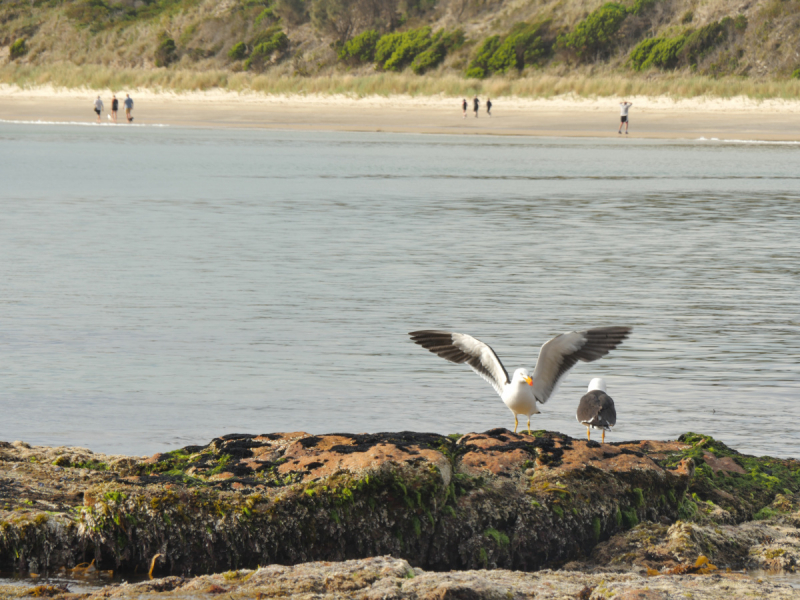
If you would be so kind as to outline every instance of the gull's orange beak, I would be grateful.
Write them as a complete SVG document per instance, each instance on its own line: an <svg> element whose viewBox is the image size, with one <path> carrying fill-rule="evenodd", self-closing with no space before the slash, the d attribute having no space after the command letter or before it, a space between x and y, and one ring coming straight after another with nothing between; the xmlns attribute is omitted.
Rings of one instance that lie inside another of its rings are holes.
<svg viewBox="0 0 800 600"><path fill-rule="evenodd" d="M531 377L526 377L525 380L528 384L530 386L532 386L532 383L533 381Z"/></svg>

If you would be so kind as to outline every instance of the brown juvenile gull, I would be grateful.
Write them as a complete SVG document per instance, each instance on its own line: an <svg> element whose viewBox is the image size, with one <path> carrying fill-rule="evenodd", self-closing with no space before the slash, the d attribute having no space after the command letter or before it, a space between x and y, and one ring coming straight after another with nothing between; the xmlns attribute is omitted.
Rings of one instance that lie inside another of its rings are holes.
<svg viewBox="0 0 800 600"><path fill-rule="evenodd" d="M630 326L613 326L564 333L551 339L541 347L533 376L524 368L517 369L510 379L505 368L491 347L477 339L466 334L444 331L424 330L408 333L414 342L451 362L468 364L474 371L491 384L514 415L516 433L518 425L518 415L526 415L529 434L531 414L538 414L537 402L544 404L551 396L564 376L578 361L591 362L603 357L625 340L632 330Z"/></svg>
<svg viewBox="0 0 800 600"><path fill-rule="evenodd" d="M616 413L613 399L607 395L605 381L601 378L593 378L590 383L587 392L580 400L576 415L577 420L587 427L587 439L590 440L590 428L602 430L602 443L604 443L605 432L616 424Z"/></svg>

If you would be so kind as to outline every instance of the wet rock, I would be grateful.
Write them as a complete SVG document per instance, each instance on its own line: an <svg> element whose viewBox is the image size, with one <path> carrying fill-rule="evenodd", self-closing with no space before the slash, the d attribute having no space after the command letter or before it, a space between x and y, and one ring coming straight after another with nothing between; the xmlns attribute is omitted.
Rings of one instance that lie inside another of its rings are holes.
<svg viewBox="0 0 800 600"><path fill-rule="evenodd" d="M147 458L99 455L82 448L27 447L0 443L0 567L24 571L69 566L94 559L99 569L146 572L157 553L165 558L156 564L156 573L181 575L273 564L294 564L317 560L344 560L388 554L407 560L411 566L431 570L509 568L527 571L578 560L626 568L662 567L690 559L698 548L711 544L725 560L745 560L724 544L728 536L748 550L765 545L748 564L794 565L794 551L782 541L776 546L732 528L745 517L762 511L765 518L793 514L777 499L778 490L800 491L800 465L795 461L743 456L707 437L688 434L678 442L637 441L603 445L541 430L529 435L498 429L453 438L412 432L313 436L302 432L255 435L236 434L217 438L205 446L193 446ZM426 591L432 594L457 595L460 583ZM706 456L729 466L714 471ZM747 471L743 474L730 467L730 460ZM630 531L630 539L618 535Z"/></svg>
<svg viewBox="0 0 800 600"><path fill-rule="evenodd" d="M790 498L782 495L768 508L776 515L769 519L753 521L735 525L704 524L679 521L671 525L644 523L627 532L617 535L595 547L588 561L571 565L572 569L613 568L636 568L663 571L685 564L692 564L703 555L720 568L795 572L800 562L800 495Z"/></svg>

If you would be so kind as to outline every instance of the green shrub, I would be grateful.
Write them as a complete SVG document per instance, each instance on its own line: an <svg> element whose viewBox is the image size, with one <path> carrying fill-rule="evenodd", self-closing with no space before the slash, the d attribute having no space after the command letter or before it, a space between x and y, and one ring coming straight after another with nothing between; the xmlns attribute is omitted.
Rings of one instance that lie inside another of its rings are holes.
<svg viewBox="0 0 800 600"><path fill-rule="evenodd" d="M684 46L686 39L683 35L678 37L661 39L657 44L652 47L649 57L642 66L643 69L653 66L663 69L673 69L678 66L681 56L681 52Z"/></svg>
<svg viewBox="0 0 800 600"><path fill-rule="evenodd" d="M374 59L377 64L382 65L390 58L401 41L403 36L403 33L391 33L382 36L376 44L375 50Z"/></svg>
<svg viewBox="0 0 800 600"><path fill-rule="evenodd" d="M636 70L644 70L654 66L663 69L672 69L677 67L682 57L682 52L686 39L685 35L674 38L650 38L642 41L633 50L629 58L629 64Z"/></svg>
<svg viewBox="0 0 800 600"><path fill-rule="evenodd" d="M457 29L450 32L444 32L442 38L448 52L461 48L464 44L466 40L464 32L462 29Z"/></svg>
<svg viewBox="0 0 800 600"><path fill-rule="evenodd" d="M522 22L515 25L504 38L496 35L485 39L477 51L467 70L467 76L480 78L495 73L506 73L515 68L521 70L527 66L536 65L551 49L544 43L541 34L544 23L530 24Z"/></svg>
<svg viewBox="0 0 800 600"><path fill-rule="evenodd" d="M447 53L447 45L442 35L438 35L430 47L416 56L411 64L411 68L414 73L420 75L424 73L428 70L436 67L443 61Z"/></svg>
<svg viewBox="0 0 800 600"><path fill-rule="evenodd" d="M796 79L800 79L800 68L798 68L794 70L791 75L791 78Z"/></svg>
<svg viewBox="0 0 800 600"><path fill-rule="evenodd" d="M419 29L408 31L402 34L399 42L396 46L394 51L389 59L384 62L382 66L385 70L395 71L399 71L412 62L416 56L430 47L432 43L430 27L424 27Z"/></svg>
<svg viewBox="0 0 800 600"><path fill-rule="evenodd" d="M265 8L259 13L254 22L256 26L260 26L265 20L269 22L277 19L272 6Z"/></svg>
<svg viewBox="0 0 800 600"><path fill-rule="evenodd" d="M26 39L20 38L13 43L10 48L10 59L14 60L21 57L27 53L28 49L27 50Z"/></svg>
<svg viewBox="0 0 800 600"><path fill-rule="evenodd" d="M629 65L635 70L641 70L644 68L644 64L648 61L651 52L653 48L664 40L664 38L648 38L643 40L634 48L629 57Z"/></svg>
<svg viewBox="0 0 800 600"><path fill-rule="evenodd" d="M681 20L682 24L687 24L693 21L694 16L693 11L689 10L689 11L685 12L682 17Z"/></svg>
<svg viewBox="0 0 800 600"><path fill-rule="evenodd" d="M159 43L154 55L155 67L163 67L167 66L176 60L177 56L177 48L174 39L161 35Z"/></svg>
<svg viewBox="0 0 800 600"><path fill-rule="evenodd" d="M238 42L230 49L228 53L228 57L232 60L240 60L246 57L247 49L245 42Z"/></svg>
<svg viewBox="0 0 800 600"><path fill-rule="evenodd" d="M713 22L686 36L685 41L681 52L683 60L686 64L695 64L715 46L725 40L727 36L727 27L719 22ZM732 19L730 23L732 27Z"/></svg>
<svg viewBox="0 0 800 600"><path fill-rule="evenodd" d="M470 63L466 73L466 77L478 78L482 78L489 74L489 62L495 53L499 48L501 44L501 39L499 35L494 35L485 39L479 47L474 57Z"/></svg>
<svg viewBox="0 0 800 600"><path fill-rule="evenodd" d="M365 63L372 62L375 58L376 46L381 37L377 31L373 30L367 30L348 41L338 50L338 58L345 61Z"/></svg>
<svg viewBox="0 0 800 600"><path fill-rule="evenodd" d="M614 49L616 45L616 35L628 14L627 9L622 4L614 3L607 3L591 13L575 27L573 31L559 38L559 45L575 54L578 59L584 62L609 55Z"/></svg>
<svg viewBox="0 0 800 600"><path fill-rule="evenodd" d="M275 54L284 52L288 47L290 42L289 38L281 29L272 34L268 40L255 45L249 58L245 61L244 65L245 69L257 71L263 70Z"/></svg>
<svg viewBox="0 0 800 600"><path fill-rule="evenodd" d="M727 17L721 21L710 23L692 32L672 38L653 38L644 40L638 44L630 54L629 63L635 70L641 70L653 66L663 69L673 69L681 65L695 65L705 57L714 48L726 40L733 30L737 29L736 19ZM747 26L745 18L743 28Z"/></svg>
<svg viewBox="0 0 800 600"><path fill-rule="evenodd" d="M536 65L545 55L547 50L540 34L540 24L530 25L523 23L518 23L509 33L487 63L488 70L494 73L507 73L513 68L521 70L528 66Z"/></svg>

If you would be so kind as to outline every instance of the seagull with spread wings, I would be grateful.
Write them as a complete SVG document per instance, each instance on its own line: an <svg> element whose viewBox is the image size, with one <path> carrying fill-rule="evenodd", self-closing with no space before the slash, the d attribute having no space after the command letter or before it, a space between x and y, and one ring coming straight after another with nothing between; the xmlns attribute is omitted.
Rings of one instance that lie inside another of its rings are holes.
<svg viewBox="0 0 800 600"><path fill-rule="evenodd" d="M516 434L519 415L527 416L528 430L530 434L530 416L539 413L536 402L544 404L555 391L559 383L566 374L578 361L591 362L603 357L620 344L629 336L633 328L624 326L612 326L565 333L552 338L541 347L533 376L524 368L517 369L511 378L498 357L490 346L467 334L433 330L422 330L409 333L412 340L416 343L450 362L468 364L474 371L491 384L514 415Z"/></svg>

